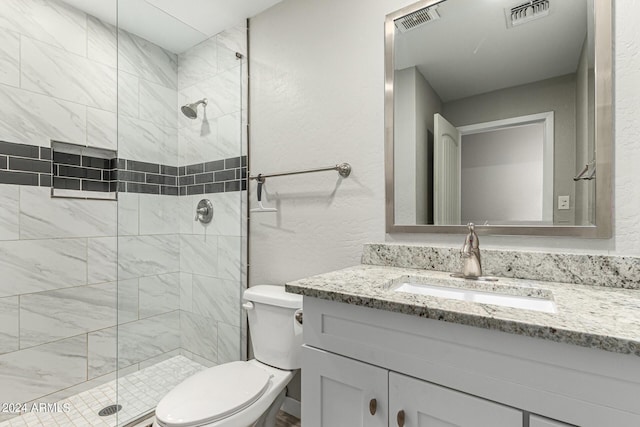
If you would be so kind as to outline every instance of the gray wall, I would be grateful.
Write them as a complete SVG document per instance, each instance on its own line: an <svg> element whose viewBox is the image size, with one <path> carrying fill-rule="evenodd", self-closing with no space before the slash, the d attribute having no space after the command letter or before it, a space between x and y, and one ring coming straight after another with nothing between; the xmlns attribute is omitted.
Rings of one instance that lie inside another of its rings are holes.
<svg viewBox="0 0 640 427"><path fill-rule="evenodd" d="M575 171L576 77L572 74L510 88L449 102L443 105L443 116L456 126L460 126L550 111L554 111L554 223L569 225L574 223L575 211L573 207L569 210L557 210L557 195L569 195L572 201L575 197L573 176Z"/></svg>
<svg viewBox="0 0 640 427"><path fill-rule="evenodd" d="M487 220L489 224L515 224L523 222L543 221L543 149L544 127L541 123L467 135L462 135L461 184L461 215L462 223L472 222L483 225Z"/></svg>

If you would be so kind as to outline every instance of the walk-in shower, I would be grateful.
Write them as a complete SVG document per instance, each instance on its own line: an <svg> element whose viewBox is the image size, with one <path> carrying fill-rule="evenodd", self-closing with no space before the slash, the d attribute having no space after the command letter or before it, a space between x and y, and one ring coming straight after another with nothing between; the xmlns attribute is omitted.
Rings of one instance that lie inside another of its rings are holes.
<svg viewBox="0 0 640 427"><path fill-rule="evenodd" d="M207 97L202 99L194 103L187 104L181 107L182 112L187 118L192 119L196 119L197 117L197 107L201 104L202 104L206 107L208 103Z"/></svg>
<svg viewBox="0 0 640 427"><path fill-rule="evenodd" d="M246 20L241 15L233 28L204 28L198 32L182 13L179 19L144 2L104 0L118 16L105 16L87 0L4 0L0 9L0 54L0 69L0 217L0 402L20 402L0 412L0 426L122 427L152 413L159 400L182 380L204 368L246 358L246 325L241 314L241 295L247 284L243 261L247 243L242 221L245 210L247 158L242 150L243 113L246 91ZM214 216L209 224L193 221L199 200L210 199ZM203 132L203 122L183 117L196 118L209 98L206 123L215 131ZM187 0L177 9L202 14Z"/></svg>

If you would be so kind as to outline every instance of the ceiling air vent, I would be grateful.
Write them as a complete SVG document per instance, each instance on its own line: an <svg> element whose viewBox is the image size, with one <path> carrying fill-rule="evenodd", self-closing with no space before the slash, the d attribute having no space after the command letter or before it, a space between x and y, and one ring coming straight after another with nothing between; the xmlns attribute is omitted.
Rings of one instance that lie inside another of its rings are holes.
<svg viewBox="0 0 640 427"><path fill-rule="evenodd" d="M401 33L405 33L409 31L427 23L441 18L437 10L437 6L432 6L420 10L403 17L395 21L395 26Z"/></svg>
<svg viewBox="0 0 640 427"><path fill-rule="evenodd" d="M543 17L549 15L550 5L550 0L532 0L514 7L505 9L505 13L508 29Z"/></svg>

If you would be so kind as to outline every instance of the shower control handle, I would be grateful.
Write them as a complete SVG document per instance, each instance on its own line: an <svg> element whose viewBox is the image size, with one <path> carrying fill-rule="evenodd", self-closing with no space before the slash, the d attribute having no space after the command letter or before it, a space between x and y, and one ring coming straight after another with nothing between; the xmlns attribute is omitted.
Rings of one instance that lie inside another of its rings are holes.
<svg viewBox="0 0 640 427"><path fill-rule="evenodd" d="M206 215L208 212L208 208L204 207L196 210L195 222L196 221L198 221L200 215Z"/></svg>
<svg viewBox="0 0 640 427"><path fill-rule="evenodd" d="M199 221L204 224L210 223L213 217L213 205L211 201L207 199L203 199L199 201L199 202L196 208L196 213L194 221Z"/></svg>

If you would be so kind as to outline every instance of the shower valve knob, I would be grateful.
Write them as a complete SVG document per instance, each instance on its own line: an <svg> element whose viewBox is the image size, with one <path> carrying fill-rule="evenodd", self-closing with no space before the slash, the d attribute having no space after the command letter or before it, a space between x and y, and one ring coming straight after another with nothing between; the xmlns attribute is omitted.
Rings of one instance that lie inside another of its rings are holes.
<svg viewBox="0 0 640 427"><path fill-rule="evenodd" d="M196 213L194 221L199 221L204 224L211 222L213 215L213 205L211 201L207 199L202 199L198 204L196 209Z"/></svg>

